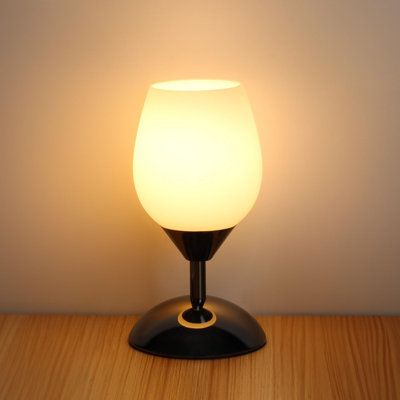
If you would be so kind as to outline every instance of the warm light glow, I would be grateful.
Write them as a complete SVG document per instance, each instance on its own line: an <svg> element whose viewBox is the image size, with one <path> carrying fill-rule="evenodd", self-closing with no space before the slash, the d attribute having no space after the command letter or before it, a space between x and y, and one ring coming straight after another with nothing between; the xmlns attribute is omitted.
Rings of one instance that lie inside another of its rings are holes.
<svg viewBox="0 0 400 400"><path fill-rule="evenodd" d="M140 120L135 146L133 167L135 187L142 205L148 213L157 223L166 228L187 231L208 231L232 227L241 221L252 207L257 197L261 183L262 167L261 155L257 132L250 106L243 88L239 82L216 80L189 80L164 82L153 84L149 89Z"/></svg>
<svg viewBox="0 0 400 400"><path fill-rule="evenodd" d="M226 80L207 80L203 79L201 80L182 80L170 81L154 83L152 86L154 88L163 90L182 91L191 91L214 90L219 90L231 88L239 86L240 84L239 82Z"/></svg>

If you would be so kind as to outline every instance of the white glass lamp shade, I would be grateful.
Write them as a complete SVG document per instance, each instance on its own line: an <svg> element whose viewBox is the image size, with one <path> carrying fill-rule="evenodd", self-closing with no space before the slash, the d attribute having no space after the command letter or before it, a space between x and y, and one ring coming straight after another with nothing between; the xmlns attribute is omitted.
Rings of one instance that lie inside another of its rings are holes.
<svg viewBox="0 0 400 400"><path fill-rule="evenodd" d="M135 187L141 203L149 215L164 228L183 231L210 231L233 227L241 221L253 206L259 192L262 175L262 160L258 136L253 116L245 91L239 82L219 80L184 80L155 83L149 89L142 112L137 134L134 152L133 170Z"/></svg>

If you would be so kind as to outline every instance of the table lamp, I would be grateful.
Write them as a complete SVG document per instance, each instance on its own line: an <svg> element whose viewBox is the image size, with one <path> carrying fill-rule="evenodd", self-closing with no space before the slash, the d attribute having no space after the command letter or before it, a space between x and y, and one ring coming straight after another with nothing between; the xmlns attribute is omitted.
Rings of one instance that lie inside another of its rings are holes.
<svg viewBox="0 0 400 400"><path fill-rule="evenodd" d="M262 174L262 160L257 131L250 106L244 89L239 82L223 80L179 80L155 83L149 88L140 120L134 149L133 170L135 187L140 201L146 211L163 229L182 254L190 263L190 296L182 296L168 300L152 308L136 323L129 337L129 344L136 349L154 355L177 358L216 358L240 355L257 350L267 343L264 332L253 317L239 306L217 297L206 297L206 261L210 260L232 230L252 208L260 189ZM244 278L251 266L243 265Z"/></svg>

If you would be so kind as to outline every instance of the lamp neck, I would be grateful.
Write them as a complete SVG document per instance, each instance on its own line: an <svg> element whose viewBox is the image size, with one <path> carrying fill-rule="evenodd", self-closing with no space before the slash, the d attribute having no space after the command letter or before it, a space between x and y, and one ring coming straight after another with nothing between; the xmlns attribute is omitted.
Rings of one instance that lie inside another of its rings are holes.
<svg viewBox="0 0 400 400"><path fill-rule="evenodd" d="M185 258L190 261L197 260L205 261L210 260L234 227L229 227L231 228L211 231L182 231L163 228L164 230L180 251Z"/></svg>
<svg viewBox="0 0 400 400"><path fill-rule="evenodd" d="M204 304L206 300L206 261L190 261L190 297L193 310L198 311L202 309Z"/></svg>

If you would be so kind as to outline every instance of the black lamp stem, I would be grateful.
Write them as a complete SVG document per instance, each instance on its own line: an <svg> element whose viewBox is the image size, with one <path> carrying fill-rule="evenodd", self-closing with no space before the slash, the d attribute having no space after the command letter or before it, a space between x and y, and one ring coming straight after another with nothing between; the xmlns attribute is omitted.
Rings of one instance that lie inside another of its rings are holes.
<svg viewBox="0 0 400 400"><path fill-rule="evenodd" d="M206 261L190 261L190 298L193 310L200 311L202 308L206 300Z"/></svg>

